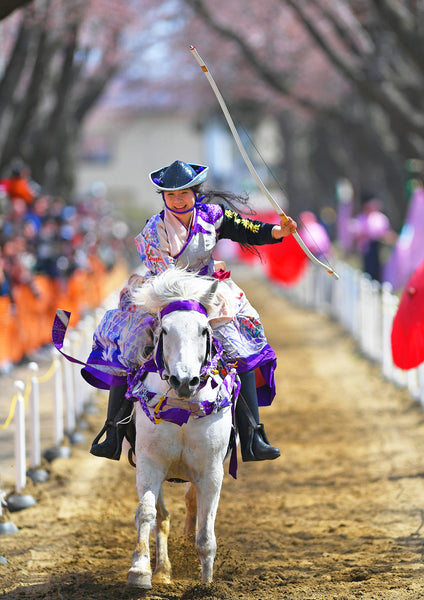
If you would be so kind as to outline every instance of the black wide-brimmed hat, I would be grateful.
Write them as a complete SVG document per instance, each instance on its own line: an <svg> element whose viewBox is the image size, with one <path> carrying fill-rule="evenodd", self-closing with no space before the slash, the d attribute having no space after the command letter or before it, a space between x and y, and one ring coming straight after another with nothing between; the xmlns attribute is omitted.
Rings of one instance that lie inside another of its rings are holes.
<svg viewBox="0 0 424 600"><path fill-rule="evenodd" d="M149 178L157 190L164 191L172 191L190 188L198 185L206 180L209 167L201 165L187 163L177 160L171 164L149 174Z"/></svg>

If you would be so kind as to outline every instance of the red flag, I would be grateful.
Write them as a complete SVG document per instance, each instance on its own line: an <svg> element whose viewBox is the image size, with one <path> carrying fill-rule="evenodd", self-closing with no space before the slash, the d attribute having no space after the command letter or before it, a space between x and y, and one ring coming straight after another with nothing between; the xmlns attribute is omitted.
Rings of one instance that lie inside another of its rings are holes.
<svg viewBox="0 0 424 600"><path fill-rule="evenodd" d="M402 369L411 369L416 367L424 361L424 260L413 274L406 286L402 294L398 308L392 324L391 341L393 361L395 365Z"/></svg>
<svg viewBox="0 0 424 600"><path fill-rule="evenodd" d="M307 263L307 257L293 236L291 235L284 238L282 243L264 246L261 250L266 260L265 271L270 279L288 286L293 286L298 282L304 273Z"/></svg>

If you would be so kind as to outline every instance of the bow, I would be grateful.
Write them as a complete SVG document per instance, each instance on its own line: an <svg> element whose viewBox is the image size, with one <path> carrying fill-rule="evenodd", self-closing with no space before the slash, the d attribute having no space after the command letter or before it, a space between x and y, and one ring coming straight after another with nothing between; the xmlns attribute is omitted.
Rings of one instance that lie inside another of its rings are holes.
<svg viewBox="0 0 424 600"><path fill-rule="evenodd" d="M254 179L262 190L267 198L276 210L281 219L288 221L287 216L269 191L256 171L243 145L225 102L215 82L202 58L200 56L195 46L191 45L190 50L205 74L212 88L219 103L238 147L245 163ZM292 234L307 256L315 263L324 269L337 280L339 277L330 266L322 262L311 252L297 232Z"/></svg>

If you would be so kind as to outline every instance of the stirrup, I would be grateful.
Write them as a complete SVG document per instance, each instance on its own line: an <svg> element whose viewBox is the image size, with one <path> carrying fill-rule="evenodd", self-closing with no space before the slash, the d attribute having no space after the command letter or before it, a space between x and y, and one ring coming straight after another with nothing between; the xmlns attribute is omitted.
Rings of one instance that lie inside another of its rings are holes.
<svg viewBox="0 0 424 600"><path fill-rule="evenodd" d="M92 443L92 446L97 445L102 436L106 433L109 428L114 425L113 421L110 421L106 420L104 425L103 427L95 438Z"/></svg>
<svg viewBox="0 0 424 600"><path fill-rule="evenodd" d="M90 451L90 453L95 456L107 458L113 460L119 460L121 455L122 444L125 433L125 426L119 426L112 421L107 421L100 432L93 441ZM102 443L98 443L99 440L106 431L106 438Z"/></svg>

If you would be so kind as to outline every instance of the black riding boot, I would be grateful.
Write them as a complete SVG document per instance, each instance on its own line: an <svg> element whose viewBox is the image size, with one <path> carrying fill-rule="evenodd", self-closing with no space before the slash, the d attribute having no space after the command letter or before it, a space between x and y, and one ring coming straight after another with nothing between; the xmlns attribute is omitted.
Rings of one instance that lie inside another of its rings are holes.
<svg viewBox="0 0 424 600"><path fill-rule="evenodd" d="M245 462L252 461L271 460L279 457L281 453L279 449L270 445L265 433L263 425L259 423L259 414L256 387L255 374L253 370L238 374L240 375L241 387L236 407L236 418L240 441L242 460Z"/></svg>
<svg viewBox="0 0 424 600"><path fill-rule="evenodd" d="M125 426L118 423L127 417L131 414L133 403L129 401L124 397L127 390L127 384L121 385L111 386L109 396L107 415L107 419L104 426L93 442L90 452L96 456L108 458L114 460L119 460L121 452L123 439L125 432ZM102 443L98 443L100 439L106 432L106 439Z"/></svg>

